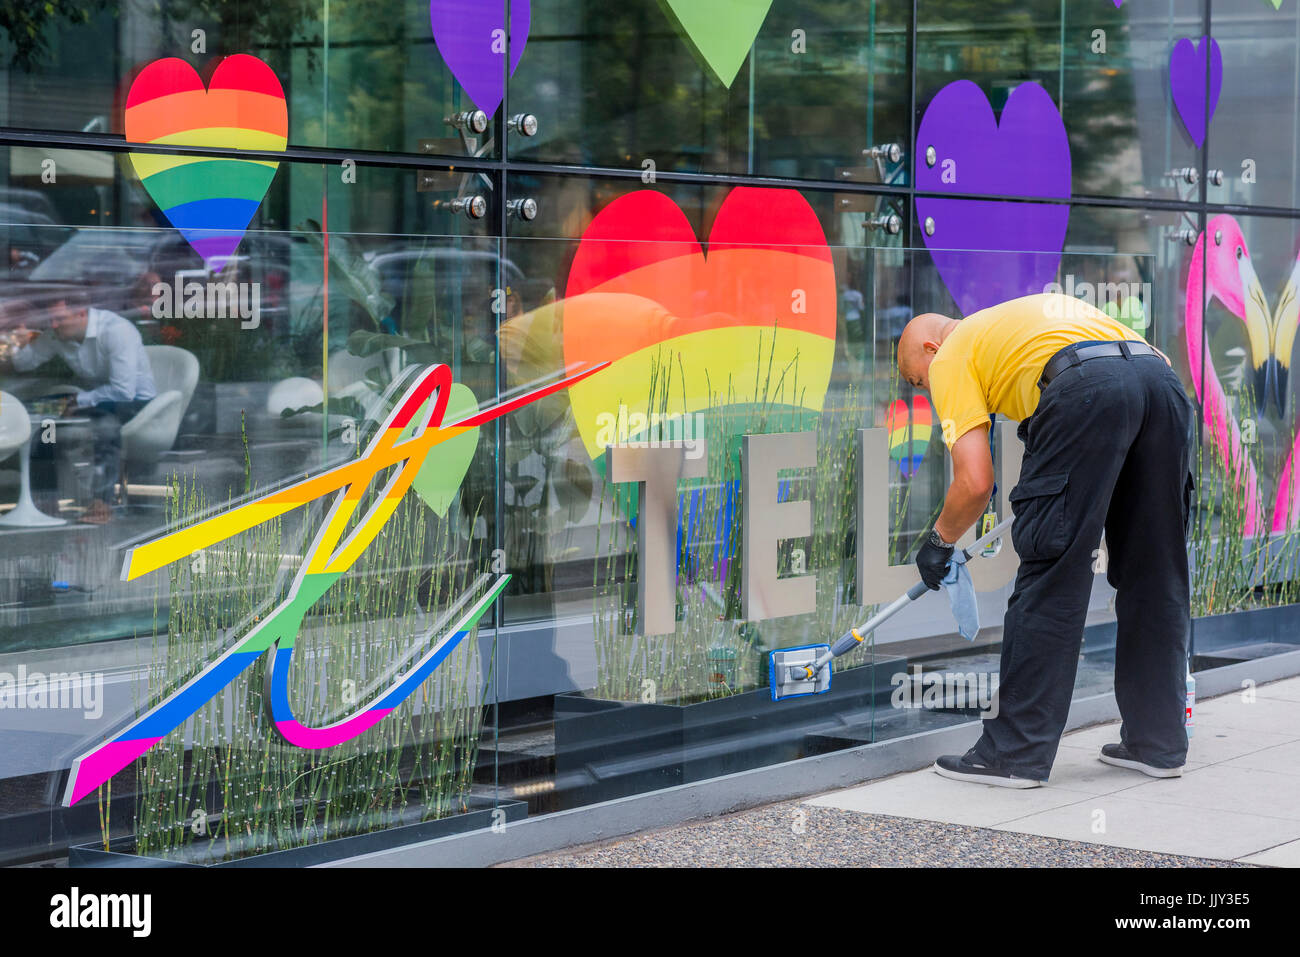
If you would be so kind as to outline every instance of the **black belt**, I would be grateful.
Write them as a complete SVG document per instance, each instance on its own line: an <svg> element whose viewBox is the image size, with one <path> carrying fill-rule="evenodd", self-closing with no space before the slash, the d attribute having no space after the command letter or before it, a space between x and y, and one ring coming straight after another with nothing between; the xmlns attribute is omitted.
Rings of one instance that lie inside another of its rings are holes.
<svg viewBox="0 0 1300 957"><path fill-rule="evenodd" d="M1126 358L1147 355L1159 356L1158 352L1147 343L1135 341L1117 341L1074 345L1068 346L1057 352L1045 365L1038 384L1041 391L1058 375L1065 370L1090 359L1122 356Z"/></svg>

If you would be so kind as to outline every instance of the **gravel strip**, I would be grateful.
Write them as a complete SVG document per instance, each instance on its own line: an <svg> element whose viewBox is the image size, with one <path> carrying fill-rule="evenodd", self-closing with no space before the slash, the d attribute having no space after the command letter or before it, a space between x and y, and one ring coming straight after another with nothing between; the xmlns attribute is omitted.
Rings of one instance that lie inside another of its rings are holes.
<svg viewBox="0 0 1300 957"><path fill-rule="evenodd" d="M974 827L805 805L793 800L705 821L497 865L507 867L972 867L1155 867L1252 866L1229 861L1208 860ZM804 834L794 833L801 824Z"/></svg>

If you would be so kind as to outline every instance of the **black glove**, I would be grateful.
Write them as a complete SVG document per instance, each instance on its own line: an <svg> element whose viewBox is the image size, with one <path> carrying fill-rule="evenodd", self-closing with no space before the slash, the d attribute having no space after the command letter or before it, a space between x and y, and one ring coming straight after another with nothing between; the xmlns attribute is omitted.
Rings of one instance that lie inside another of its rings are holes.
<svg viewBox="0 0 1300 957"><path fill-rule="evenodd" d="M938 590L941 586L942 580L946 575L954 550L954 545L944 545L936 532L932 530L927 537L917 554L916 563L922 579L930 590Z"/></svg>

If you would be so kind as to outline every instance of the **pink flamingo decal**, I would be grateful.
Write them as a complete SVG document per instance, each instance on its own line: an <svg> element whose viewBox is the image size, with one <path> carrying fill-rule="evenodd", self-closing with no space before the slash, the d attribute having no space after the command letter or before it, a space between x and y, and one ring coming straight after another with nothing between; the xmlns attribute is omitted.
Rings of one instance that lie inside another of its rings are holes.
<svg viewBox="0 0 1300 957"><path fill-rule="evenodd" d="M1300 258L1298 258L1284 287L1274 313L1272 328L1272 357L1270 367L1273 399L1285 422L1288 372L1300 319ZM1275 503L1272 530L1276 532L1292 531L1300 527L1300 510L1297 506L1294 483L1296 461L1300 454L1300 434L1294 441L1280 476Z"/></svg>
<svg viewBox="0 0 1300 957"><path fill-rule="evenodd" d="M1270 311L1239 225L1230 215L1213 216L1194 246L1187 284L1185 319L1185 332L1190 372L1204 412L1204 424L1208 427L1227 468L1246 492L1245 535L1254 536L1261 525L1258 473L1243 442L1236 417L1228 409L1227 398L1209 355L1203 349L1204 312L1212 298L1218 298L1228 311L1241 320L1246 327L1262 407L1267 400L1267 386L1272 380L1272 344Z"/></svg>

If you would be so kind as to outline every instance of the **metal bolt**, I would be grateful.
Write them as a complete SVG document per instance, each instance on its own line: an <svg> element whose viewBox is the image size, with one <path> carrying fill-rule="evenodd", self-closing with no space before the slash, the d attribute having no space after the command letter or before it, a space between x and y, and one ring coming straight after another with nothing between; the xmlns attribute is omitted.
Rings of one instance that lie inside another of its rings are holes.
<svg viewBox="0 0 1300 957"><path fill-rule="evenodd" d="M454 213L463 214L472 219L482 219L487 215L488 205L486 199L480 195L474 195L455 199L450 203L450 207Z"/></svg>
<svg viewBox="0 0 1300 957"><path fill-rule="evenodd" d="M933 146L927 146L925 153L925 157L927 166L932 167L937 163L937 152Z"/></svg>
<svg viewBox="0 0 1300 957"><path fill-rule="evenodd" d="M1216 246L1221 245L1222 237L1222 231L1217 228L1214 234L1214 239Z"/></svg>
<svg viewBox="0 0 1300 957"><path fill-rule="evenodd" d="M519 113L507 120L507 126L511 131L519 133L526 137L533 137L538 131L538 121L535 115L528 113Z"/></svg>
<svg viewBox="0 0 1300 957"><path fill-rule="evenodd" d="M863 155L871 160L884 159L890 163L897 163L901 161L902 155L902 148L896 142L872 147L863 151Z"/></svg>
<svg viewBox="0 0 1300 957"><path fill-rule="evenodd" d="M507 201L507 210L509 214L525 221L531 221L535 219L538 213L538 205L535 199L530 197Z"/></svg>
<svg viewBox="0 0 1300 957"><path fill-rule="evenodd" d="M1207 180L1210 185L1218 186L1222 186L1224 182L1224 171L1220 169L1208 170L1207 176Z"/></svg>
<svg viewBox="0 0 1300 957"><path fill-rule="evenodd" d="M869 229L882 229L893 235L897 235L901 230L901 218L895 214L878 214L868 218L865 222L865 226Z"/></svg>
<svg viewBox="0 0 1300 957"><path fill-rule="evenodd" d="M933 236L935 232L936 226L934 219L927 216L924 222L924 231L927 236Z"/></svg>
<svg viewBox="0 0 1300 957"><path fill-rule="evenodd" d="M481 110L459 112L443 119L447 124L470 133L481 135L487 131L490 120L487 114Z"/></svg>
<svg viewBox="0 0 1300 957"><path fill-rule="evenodd" d="M1181 180L1190 185L1195 185L1199 180L1199 173L1197 169L1192 167L1173 169L1165 174L1165 178L1169 180L1176 181Z"/></svg>

